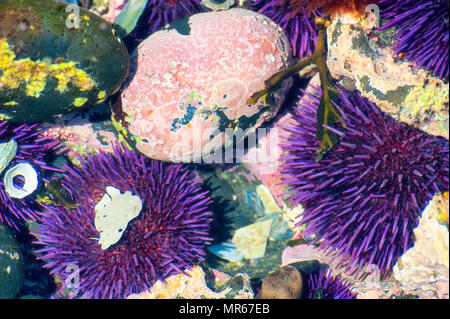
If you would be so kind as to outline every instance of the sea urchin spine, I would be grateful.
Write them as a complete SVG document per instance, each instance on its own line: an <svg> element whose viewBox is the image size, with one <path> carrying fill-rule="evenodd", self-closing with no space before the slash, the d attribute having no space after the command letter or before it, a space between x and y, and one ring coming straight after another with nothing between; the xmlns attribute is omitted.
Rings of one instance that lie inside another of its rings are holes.
<svg viewBox="0 0 450 319"><path fill-rule="evenodd" d="M332 276L330 271L319 270L319 271L310 274L305 284L306 288L306 299L355 299L357 294L352 291L352 286L346 279L342 279L340 275L336 276Z"/></svg>
<svg viewBox="0 0 450 319"><path fill-rule="evenodd" d="M50 166L44 161L50 151L55 150L60 143L49 136L44 136L43 131L37 128L37 124L27 124L17 125L4 121L0 123L0 143L6 143L14 140L17 144L17 150L13 159L8 163L8 167L12 167L20 163L28 163L39 173L39 179L45 182L47 181L45 173L60 172L63 171ZM40 218L40 208L36 203L33 194L20 199L11 197L5 189L3 178L0 178L0 223L4 223L13 228L18 229L20 221L37 220ZM3 172L0 172L2 176L8 168L6 167Z"/></svg>
<svg viewBox="0 0 450 319"><path fill-rule="evenodd" d="M285 32L293 49L294 56L302 58L312 54L316 46L318 30L314 20L315 16L320 16L319 12L315 11L309 15L303 6L295 4L295 0L274 0L270 1L262 0L253 0L252 5L254 10L267 16L279 25Z"/></svg>
<svg viewBox="0 0 450 319"><path fill-rule="evenodd" d="M396 27L397 33L393 38L398 40L394 45L395 54L404 54L405 58L416 63L417 67L422 67L432 72L435 76L444 77L448 77L449 71L449 0L383 0L380 4L381 17L389 20L379 31L392 27Z"/></svg>

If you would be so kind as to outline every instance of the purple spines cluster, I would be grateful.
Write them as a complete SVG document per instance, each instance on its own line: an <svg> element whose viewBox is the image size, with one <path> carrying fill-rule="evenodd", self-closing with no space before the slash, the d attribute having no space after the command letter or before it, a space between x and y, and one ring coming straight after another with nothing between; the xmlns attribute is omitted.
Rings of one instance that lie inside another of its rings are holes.
<svg viewBox="0 0 450 319"><path fill-rule="evenodd" d="M435 76L444 77L448 77L449 73L449 0L382 0L380 4L380 9L381 17L389 20L380 30L395 27L398 33L394 37L397 41L394 46L395 54L404 54L405 58L416 63L417 67L422 67L432 72Z"/></svg>
<svg viewBox="0 0 450 319"><path fill-rule="evenodd" d="M78 205L75 209L66 209L62 207L48 207L38 231L34 234L38 239L36 243L45 246L37 251L41 259L46 260L45 267L62 280L61 290L65 288L67 280L73 270L68 272L66 266L75 265L79 268L79 287L75 293L81 298L121 298L150 289L157 280L163 280L169 276L182 273L204 259L205 252L204 248L211 243L209 232L212 213L207 209L210 201L208 192L201 189L201 180L188 171L183 169L181 165L167 164L146 158L133 152L116 146L113 154L100 153L95 156L91 156L78 168L67 168L67 173L62 182L64 187L72 196ZM104 195L107 186L115 187L123 193L129 191L140 198L143 206L139 216L130 221L119 242L103 250L98 242L99 234L94 225L95 206Z"/></svg>
<svg viewBox="0 0 450 319"><path fill-rule="evenodd" d="M307 224L304 236L308 237L316 233L316 241L321 241L319 246L329 253L336 253L335 257L342 265L346 263L346 271L359 272L364 264L376 264L384 276L390 270L398 258L412 245L412 229L417 226L420 214L434 194L438 192L449 191L449 143L445 138L433 136L400 122L381 112L377 106L361 96L359 92L350 92L340 89L339 101L335 104L344 118L344 123L338 124L336 129L323 125L339 136L339 142L317 163L316 159L319 142L316 136L319 99L315 96L306 94L297 107L292 126L286 128L289 135L283 143L282 148L287 152L282 167L282 177L290 189L287 194L293 204L302 204L304 209L299 224ZM317 97L321 94L317 89Z"/></svg>
<svg viewBox="0 0 450 319"><path fill-rule="evenodd" d="M164 26L177 20L203 11L200 4L201 0L149 0L147 4L150 14L147 20L149 26L152 33L158 29Z"/></svg>
<svg viewBox="0 0 450 319"><path fill-rule="evenodd" d="M40 216L39 208L35 201L35 196L32 194L21 199L13 198L6 192L3 177L7 169L12 167L20 163L26 162L32 165L38 173L40 182L47 182L46 173L49 175L53 172L62 172L62 171L47 164L45 160L50 151L57 149L59 142L48 136L43 136L43 130L37 128L38 124L26 124L18 125L12 124L6 121L0 122L0 143L6 143L13 139L17 144L17 151L16 155L1 174L0 183L0 223L4 223L15 229L19 229L19 224L21 221L38 220Z"/></svg>
<svg viewBox="0 0 450 319"><path fill-rule="evenodd" d="M253 9L258 12L267 16L279 25L284 31L293 49L293 55L299 58L305 57L313 53L317 43L318 28L314 20L316 16L320 16L320 12L316 12L310 16L306 13L305 8L291 4L291 0L274 0L270 1L264 0L253 0L252 5Z"/></svg>
<svg viewBox="0 0 450 319"><path fill-rule="evenodd" d="M307 279L305 285L305 299L356 299L357 293L352 292L352 286L346 279L342 279L340 275L336 276L332 276L330 271L325 271L321 270L316 272L311 273Z"/></svg>

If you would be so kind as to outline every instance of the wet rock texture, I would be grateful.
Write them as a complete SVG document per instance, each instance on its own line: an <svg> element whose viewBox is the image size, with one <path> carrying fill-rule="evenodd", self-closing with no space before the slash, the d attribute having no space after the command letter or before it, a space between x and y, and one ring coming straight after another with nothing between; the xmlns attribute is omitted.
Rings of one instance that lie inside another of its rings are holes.
<svg viewBox="0 0 450 319"><path fill-rule="evenodd" d="M78 161L77 154L85 155L90 154L94 154L101 150L107 152L112 152L112 145L115 143L120 143L115 134L115 129L110 119L109 104L103 103L92 107L87 110L72 113L41 124L41 126L47 130L42 134L52 136L60 141L62 149L70 160L77 165Z"/></svg>
<svg viewBox="0 0 450 319"><path fill-rule="evenodd" d="M12 234L7 227L0 224L0 299L16 298L21 291L24 274L24 260L18 244Z"/></svg>
<svg viewBox="0 0 450 319"><path fill-rule="evenodd" d="M187 271L187 275L181 274L172 276L166 279L166 282L157 281L150 290L139 294L134 294L129 296L128 299L172 299L176 298L197 299L203 298L212 299L232 298L239 299L250 299L254 297L250 287L248 275L239 275L239 280L235 277L227 282L226 287L222 291L217 292L209 288L206 281L205 274L201 267L197 266ZM241 285L236 285L233 281L240 281Z"/></svg>
<svg viewBox="0 0 450 319"><path fill-rule="evenodd" d="M278 269L274 272L269 274L264 278L259 296L262 299L297 299L301 296L303 283L302 277L299 271L293 266L288 265Z"/></svg>
<svg viewBox="0 0 450 319"><path fill-rule="evenodd" d="M449 234L447 226L440 224L438 220L433 216L440 216L442 211L446 209L448 217L448 193L446 198L440 195L435 196L423 212L418 227L414 230L415 242L414 246L407 251L398 261L393 270L393 277L412 291L416 291L428 294L435 294L437 298L449 297Z"/></svg>
<svg viewBox="0 0 450 319"><path fill-rule="evenodd" d="M80 18L75 20L75 13L68 13L66 4L49 0L41 0L37 6L35 1L26 0L16 1L0 1L0 18L2 25L0 32L0 118L19 123L29 123L45 121L102 102L119 89L128 72L129 62L128 51L109 23L86 9L79 9Z"/></svg>
<svg viewBox="0 0 450 319"><path fill-rule="evenodd" d="M232 133L240 129L253 131L265 121L273 117L284 99L283 94L291 84L290 78L284 82L277 94L260 100L256 104L249 105L245 102L255 92L262 89L265 81L273 74L287 66L290 55L290 48L286 38L277 25L267 18L254 12L242 9L229 10L197 14L177 22L153 34L141 43L138 48L132 55L134 66L122 96L122 109L124 113L126 126L139 151L151 158L163 160L188 162L203 157L219 147L233 142L225 133L227 128Z"/></svg>
<svg viewBox="0 0 450 319"><path fill-rule="evenodd" d="M413 70L414 65L393 54L392 47L392 37L395 33L391 29L380 33L374 29L373 24L367 23L346 24L344 16L334 21L328 29L329 52L328 59L328 65L333 76L341 78L344 85L351 89L357 89L367 98L378 105L382 110L395 118L418 128L430 134L449 138L449 115L448 111L449 85L437 77L432 76L423 69Z"/></svg>

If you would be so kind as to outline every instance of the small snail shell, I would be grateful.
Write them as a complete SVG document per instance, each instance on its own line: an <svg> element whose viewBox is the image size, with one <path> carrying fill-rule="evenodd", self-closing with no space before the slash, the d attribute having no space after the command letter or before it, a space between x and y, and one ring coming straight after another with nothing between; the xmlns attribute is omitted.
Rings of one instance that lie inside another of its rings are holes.
<svg viewBox="0 0 450 319"><path fill-rule="evenodd" d="M21 199L31 194L37 189L38 185L38 175L36 171L31 164L27 163L19 163L6 171L3 179L5 190L11 197ZM14 186L14 177L22 175L25 180L24 184L21 188Z"/></svg>
<svg viewBox="0 0 450 319"><path fill-rule="evenodd" d="M235 0L202 0L202 4L208 8L214 11L222 10L226 10L233 6L235 2Z"/></svg>

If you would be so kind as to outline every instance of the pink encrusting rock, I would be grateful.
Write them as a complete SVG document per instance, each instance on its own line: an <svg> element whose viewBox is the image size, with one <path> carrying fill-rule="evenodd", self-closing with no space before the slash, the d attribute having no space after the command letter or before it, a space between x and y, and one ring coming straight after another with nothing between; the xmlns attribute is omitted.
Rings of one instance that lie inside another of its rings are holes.
<svg viewBox="0 0 450 319"><path fill-rule="evenodd" d="M288 66L292 51L285 36L276 24L263 15L244 9L232 9L224 11L201 13L179 21L153 34L141 43L130 59L135 63L122 95L122 109L125 121L127 129L127 139L136 142L136 148L148 157L161 160L191 162L203 158L212 151L231 144L233 140L224 132L233 133L240 138L243 132L253 132L265 121L274 117L284 99L284 95L292 83L291 79L286 79L275 93L249 106L246 102L253 93L264 88L264 82L272 75Z"/></svg>

